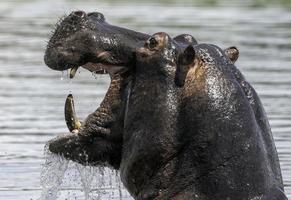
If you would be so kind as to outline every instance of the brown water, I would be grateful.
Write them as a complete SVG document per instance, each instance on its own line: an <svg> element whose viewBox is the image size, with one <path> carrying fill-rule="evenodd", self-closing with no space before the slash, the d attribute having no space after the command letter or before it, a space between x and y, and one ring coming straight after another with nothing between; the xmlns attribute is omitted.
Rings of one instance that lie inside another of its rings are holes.
<svg viewBox="0 0 291 200"><path fill-rule="evenodd" d="M0 200L35 199L41 196L40 179L40 172L44 159L43 149L46 142L60 133L67 132L63 115L63 108L66 95L71 91L75 97L77 111L80 118L84 118L98 106L108 86L109 79L105 76L99 76L95 77L85 70L81 71L73 81L69 81L66 77L61 80L62 74L48 69L43 62L43 51L53 26L60 16L73 10L80 9L88 11L98 11L103 12L109 22L149 33L164 31L173 36L183 33L191 33L200 42L214 43L224 48L235 44L240 50L240 57L237 65L256 89L260 96L269 117L280 158L286 192L291 198L291 27L291 10L287 8L288 4L274 6L268 3L261 7L260 3L269 1L233 1L231 5L226 1L201 1L197 2L173 0L169 1L140 3L131 1L124 1L117 3L113 1L84 1L28 0L26 1L0 1L0 196ZM83 186L66 187L70 184L64 183L61 189L67 199L82 199L85 195L77 195ZM70 176L69 183L75 182L78 175Z"/></svg>

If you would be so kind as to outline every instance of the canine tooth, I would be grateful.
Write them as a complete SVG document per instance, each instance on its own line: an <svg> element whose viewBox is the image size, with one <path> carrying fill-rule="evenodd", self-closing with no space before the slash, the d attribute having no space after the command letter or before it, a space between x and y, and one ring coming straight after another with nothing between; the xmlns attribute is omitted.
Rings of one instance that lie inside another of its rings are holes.
<svg viewBox="0 0 291 200"><path fill-rule="evenodd" d="M78 67L74 67L70 69L69 77L72 79L72 77L73 79L78 69Z"/></svg>
<svg viewBox="0 0 291 200"><path fill-rule="evenodd" d="M72 132L80 129L81 125L81 122L77 119L75 111L73 96L72 94L69 94L67 97L65 104L65 108L64 110L65 116L65 120L68 128L70 132Z"/></svg>

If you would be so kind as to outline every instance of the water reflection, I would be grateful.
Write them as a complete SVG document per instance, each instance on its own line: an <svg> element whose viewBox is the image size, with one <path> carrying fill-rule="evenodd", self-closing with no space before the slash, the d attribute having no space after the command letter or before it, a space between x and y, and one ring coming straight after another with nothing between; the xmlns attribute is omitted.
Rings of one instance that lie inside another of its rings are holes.
<svg viewBox="0 0 291 200"><path fill-rule="evenodd" d="M61 81L61 74L50 70L43 64L43 53L49 33L60 16L73 10L78 9L89 11L97 10L105 14L108 20L112 23L150 33L165 31L173 36L183 33L190 33L196 37L199 42L213 43L223 47L235 45L239 48L241 53L237 65L256 89L261 97L269 117L279 153L287 193L291 195L291 79L291 56L290 52L291 42L291 13L289 9L290 1L283 0L279 1L260 0L256 1L218 1L212 0L204 1L170 0L141 2L131 1L108 1L98 2L94 0L88 1L40 1L0 1L0 140L0 199L14 200L19 199L37 199L40 195L40 175L41 163L44 163L43 146L50 139L60 133L67 131L65 125L63 114L64 101L69 91L74 92L77 112L83 118L96 108L103 97L108 85L108 77L102 76L93 77L89 72L81 70L72 83L65 77ZM65 188L66 194L71 198L80 191ZM81 199L81 195L76 195Z"/></svg>

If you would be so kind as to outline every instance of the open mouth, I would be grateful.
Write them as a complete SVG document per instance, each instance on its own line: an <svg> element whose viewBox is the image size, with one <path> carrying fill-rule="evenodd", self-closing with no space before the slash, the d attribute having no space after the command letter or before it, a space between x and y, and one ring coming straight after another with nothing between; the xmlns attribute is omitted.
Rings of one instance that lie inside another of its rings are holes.
<svg viewBox="0 0 291 200"><path fill-rule="evenodd" d="M87 64L80 66L96 74L110 74L108 75L113 76L114 74L119 72L125 68L121 65L123 64L118 65L114 65L98 63L94 63L88 62L89 63L85 63ZM71 79L74 78L79 67L78 65L78 67L74 67L70 69L69 76Z"/></svg>
<svg viewBox="0 0 291 200"><path fill-rule="evenodd" d="M91 62L87 62L86 64L80 66L72 67L70 70L70 78L74 78L77 71L79 67L82 67L96 74L108 74L111 76L112 76L116 73L120 72L122 70L126 68L122 67L125 65L121 63L116 63L112 64L109 62L108 61L108 57L109 59L110 55L107 51L100 53L98 56L98 61L100 62L95 63Z"/></svg>
<svg viewBox="0 0 291 200"><path fill-rule="evenodd" d="M95 63L89 62L85 64L77 67L70 68L69 76L71 79L74 78L77 71L79 67L82 67L96 74L109 74L111 78L112 80L112 78L115 73L119 73L121 70L125 69L124 67L117 65L113 65L101 63ZM74 100L72 94L68 94L65 104L65 119L68 129L73 133L78 133L81 126L81 122L77 119L74 104ZM102 130L106 130L105 128Z"/></svg>
<svg viewBox="0 0 291 200"><path fill-rule="evenodd" d="M108 74L108 71L106 70L107 66L106 68L103 64L98 64L89 62L87 63L86 64L81 66L82 67L96 74ZM75 77L77 71L80 66L79 66L71 68L69 72L69 76L71 79Z"/></svg>

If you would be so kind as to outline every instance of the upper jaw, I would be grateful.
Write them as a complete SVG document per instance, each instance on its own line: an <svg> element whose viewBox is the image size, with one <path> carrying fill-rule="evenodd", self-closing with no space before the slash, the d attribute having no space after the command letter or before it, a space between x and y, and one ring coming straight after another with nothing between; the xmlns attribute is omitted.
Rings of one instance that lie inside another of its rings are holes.
<svg viewBox="0 0 291 200"><path fill-rule="evenodd" d="M82 66L88 62L87 56L85 56L89 53L88 51L87 45L83 50L77 49L77 51L71 50L70 51L70 47L74 48L74 43L70 41L76 38L87 38L92 39L87 35L91 35L94 31L91 30L90 34L90 28L92 23L96 24L103 23L105 20L104 16L100 13L88 13L88 14L83 11L75 11L57 23L56 28L52 36L49 41L45 52L44 59L45 64L51 69L61 71L76 67ZM84 41L84 39L81 40Z"/></svg>
<svg viewBox="0 0 291 200"><path fill-rule="evenodd" d="M95 58L91 59L87 59L86 60L84 56L79 56L79 59L73 60L58 59L58 53L53 50L47 50L46 54L45 55L44 60L47 66L54 70L56 70L61 71L70 69L70 77L72 78L74 77L76 72L79 67L82 67L88 70L97 74L105 74L109 73L111 76L123 69L124 69L127 64L116 61L110 60L111 56L107 51L99 52Z"/></svg>
<svg viewBox="0 0 291 200"><path fill-rule="evenodd" d="M121 66L127 66L129 61L131 62L130 56L125 53L125 55L115 55L114 49L109 51L103 50L102 44L98 45L95 40L91 41L92 37L86 35L92 46L88 50L87 45L89 44L85 44L84 48L78 48L78 52L74 55L68 54L65 50L61 51L61 44L55 45L59 35L58 32L58 28L55 33L51 39L46 51L45 55L44 60L47 66L54 70L61 71L69 69L75 71L78 67L82 67L92 72L99 74L109 73L111 75L116 73L125 68ZM84 33L83 29L79 30L79 29L83 23L85 30L88 25L90 31L93 26L89 26L91 24L95 24L97 27L101 23L105 22L104 16L100 13L86 13L82 11L73 12L63 20L59 24L59 28L69 26L67 27L71 28L70 24L75 21L79 23L77 31L74 35ZM72 41L72 37L71 40L64 40L64 42ZM95 35L95 37L99 38L99 35ZM66 46L70 46L68 43ZM112 31L115 32L114 28ZM117 59L120 57L122 59ZM73 42L71 46L74 44ZM115 29L119 30L118 28Z"/></svg>

